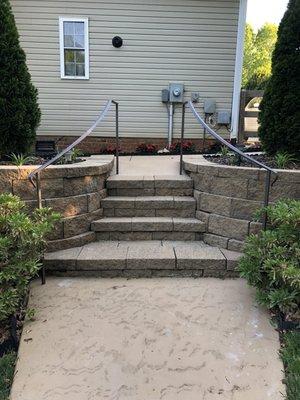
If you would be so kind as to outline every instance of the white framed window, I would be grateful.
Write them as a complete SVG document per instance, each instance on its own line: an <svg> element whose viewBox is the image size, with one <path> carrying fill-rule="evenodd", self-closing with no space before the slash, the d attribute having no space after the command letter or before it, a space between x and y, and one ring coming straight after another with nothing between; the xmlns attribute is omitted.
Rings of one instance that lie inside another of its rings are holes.
<svg viewBox="0 0 300 400"><path fill-rule="evenodd" d="M89 79L89 49L88 26L88 18L74 18L60 17L59 20L60 55L60 61L61 79Z"/></svg>

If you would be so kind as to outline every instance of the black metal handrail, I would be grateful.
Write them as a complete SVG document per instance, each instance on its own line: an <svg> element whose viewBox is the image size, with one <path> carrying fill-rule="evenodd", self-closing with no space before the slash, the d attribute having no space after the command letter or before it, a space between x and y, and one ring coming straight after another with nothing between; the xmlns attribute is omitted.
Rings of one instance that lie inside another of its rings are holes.
<svg viewBox="0 0 300 400"><path fill-rule="evenodd" d="M183 145L185 126L185 116L186 106L188 106L192 113L205 130L209 133L218 141L231 150L236 154L245 159L251 163L257 166L266 170L265 188L264 201L264 207L267 207L269 203L269 199L271 183L271 174L273 173L277 175L276 171L264 164L254 159L226 141L223 137L218 134L210 127L206 123L201 117L196 110L192 102L190 101L183 103L182 108L181 140L180 155L180 175L183 171ZM267 214L265 211L263 218L263 229L266 230L267 222ZM272 184L274 185L275 179Z"/></svg>
<svg viewBox="0 0 300 400"><path fill-rule="evenodd" d="M98 125L104 118L110 109L112 104L114 104L116 108L116 112L115 116L116 122L116 173L119 174L119 117L118 102L112 100L108 100L103 110L100 114L96 120L89 129L88 129L78 138L63 150L52 158L31 172L28 176L28 178L33 185L37 188L37 193L38 207L41 208L42 204L41 188L40 183L40 176L41 172L54 163L80 143L88 136L89 136ZM34 178L36 178L36 183L35 185Z"/></svg>
<svg viewBox="0 0 300 400"><path fill-rule="evenodd" d="M93 132L93 131L104 118L110 109L113 103L115 106L115 117L116 123L115 127L116 131L116 173L119 174L119 108L119 103L113 100L108 100L103 110L95 121L90 128L86 130L83 134L72 143L59 153L49 160L34 170L28 175L28 179L36 189L37 193L37 204L38 208L42 208L42 202L41 179L41 172L45 170L48 166L52 165L64 155L71 150ZM45 269L46 268L42 267L42 283L45 284Z"/></svg>

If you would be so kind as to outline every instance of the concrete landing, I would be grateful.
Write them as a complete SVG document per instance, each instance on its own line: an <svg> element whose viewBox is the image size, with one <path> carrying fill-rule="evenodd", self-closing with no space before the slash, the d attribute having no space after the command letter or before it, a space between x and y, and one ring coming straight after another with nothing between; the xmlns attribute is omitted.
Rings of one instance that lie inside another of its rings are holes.
<svg viewBox="0 0 300 400"><path fill-rule="evenodd" d="M278 336L268 319L268 314L255 305L253 293L242 280L231 280L176 278L127 280L122 278L110 279L49 278L45 287L38 282L33 283L30 299L30 307L36 308L36 321L26 323L23 332L16 375L10 400L191 400L283 400L282 367L277 354L279 347Z"/></svg>
<svg viewBox="0 0 300 400"><path fill-rule="evenodd" d="M165 175L179 175L179 155L174 155L172 156L125 156L120 157L120 175L148 175L152 174Z"/></svg>

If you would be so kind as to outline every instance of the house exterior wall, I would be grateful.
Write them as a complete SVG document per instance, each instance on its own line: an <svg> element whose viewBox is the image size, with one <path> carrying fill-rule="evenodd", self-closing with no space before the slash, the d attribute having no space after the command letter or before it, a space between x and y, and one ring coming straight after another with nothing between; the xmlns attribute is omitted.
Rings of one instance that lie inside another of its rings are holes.
<svg viewBox="0 0 300 400"><path fill-rule="evenodd" d="M11 3L19 31L21 43L27 55L27 61L34 83L39 91L39 101L42 112L42 119L38 134L48 136L77 136L87 129L95 119L107 98L112 98L120 102L120 135L124 137L155 138L167 138L168 121L166 107L161 102L161 90L167 87L170 81L184 82L186 88L185 99L189 99L192 91L200 93L200 108L204 98L216 99L218 109L231 109L235 64L235 57L239 10L239 0L84 0L42 0L12 0ZM89 18L89 37L90 73L89 80L60 79L59 28L59 17ZM114 135L113 110L106 121L97 128L94 134L101 137ZM197 138L201 130L188 112L187 121L186 136ZM174 136L180 136L180 108L175 109ZM111 40L116 34L124 39L124 47L117 49L112 46Z"/></svg>

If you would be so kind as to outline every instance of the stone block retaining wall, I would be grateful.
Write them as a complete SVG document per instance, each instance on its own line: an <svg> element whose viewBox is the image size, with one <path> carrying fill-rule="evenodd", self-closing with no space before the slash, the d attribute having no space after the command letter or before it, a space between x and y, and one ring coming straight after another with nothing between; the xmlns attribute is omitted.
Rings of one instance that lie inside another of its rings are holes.
<svg viewBox="0 0 300 400"><path fill-rule="evenodd" d="M80 163L65 165L57 165L48 167L41 175L41 181L43 205L49 207L62 214L62 219L56 226L56 228L49 238L49 251L58 250L82 245L94 240L95 236L94 232L90 231L91 222L101 217L104 211L100 207L100 200L106 196L105 182L113 166L114 160L114 156L93 156ZM36 195L36 191L28 179L28 175L37 166L24 166L20 167L8 166L0 166L0 193L4 192L11 193L18 196L25 201L29 211L33 210L37 206Z"/></svg>
<svg viewBox="0 0 300 400"><path fill-rule="evenodd" d="M265 171L257 168L227 166L213 163L201 156L185 156L184 166L185 170L194 181L194 196L197 202L197 218L206 223L206 232L203 237L206 243L235 251L242 251L245 238L250 234L258 232L261 228L261 224L253 220L253 213L263 205L265 182ZM300 171L290 170L277 170L279 176L270 191L270 203L285 198L300 199Z"/></svg>

